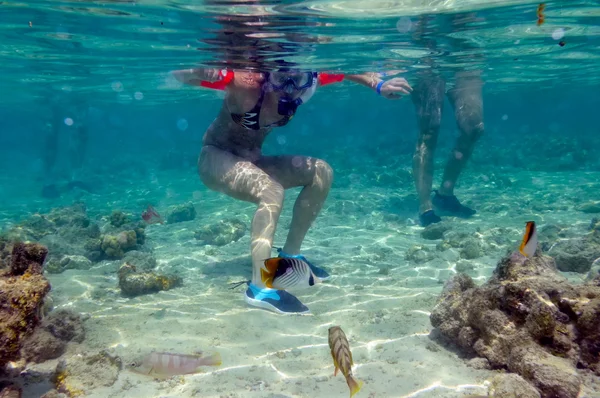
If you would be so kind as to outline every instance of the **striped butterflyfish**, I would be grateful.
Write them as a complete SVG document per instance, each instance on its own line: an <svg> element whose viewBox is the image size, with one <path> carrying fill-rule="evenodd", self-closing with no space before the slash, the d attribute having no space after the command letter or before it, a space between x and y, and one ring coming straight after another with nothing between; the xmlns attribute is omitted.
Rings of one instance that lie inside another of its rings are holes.
<svg viewBox="0 0 600 398"><path fill-rule="evenodd" d="M534 221L527 221L526 224L525 232L520 246L519 251L523 256L527 257L531 257L535 254L538 244L537 232L536 225Z"/></svg>
<svg viewBox="0 0 600 398"><path fill-rule="evenodd" d="M275 257L264 260L266 270L261 268L261 279L266 287L280 290L284 290L292 288L306 288L315 285L319 280L313 273L308 264L300 259L292 258Z"/></svg>

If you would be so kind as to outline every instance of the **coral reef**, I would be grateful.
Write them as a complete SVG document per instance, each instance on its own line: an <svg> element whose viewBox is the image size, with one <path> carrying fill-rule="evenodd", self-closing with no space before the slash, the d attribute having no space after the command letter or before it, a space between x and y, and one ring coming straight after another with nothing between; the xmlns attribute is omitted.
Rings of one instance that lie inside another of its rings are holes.
<svg viewBox="0 0 600 398"><path fill-rule="evenodd" d="M113 385L117 379L119 372L122 368L122 363L120 358L112 355L105 351L102 351L96 354L91 354L72 356L65 361L61 361L57 367L54 379L57 391L65 393L70 397L85 396L87 389L92 389L104 386L105 387Z"/></svg>
<svg viewBox="0 0 600 398"><path fill-rule="evenodd" d="M50 285L43 275L43 264L48 252L46 248L38 244L24 243L17 242L12 245L9 258L3 258L2 263L9 266L0 271L0 369L8 362L19 358L19 351L25 338L31 334L39 323L44 297L50 291ZM9 252L5 246L3 253Z"/></svg>
<svg viewBox="0 0 600 398"><path fill-rule="evenodd" d="M195 238L201 241L205 244L220 246L223 246L230 243L238 241L246 233L247 227L245 223L235 218L229 218L204 227L195 232Z"/></svg>
<svg viewBox="0 0 600 398"><path fill-rule="evenodd" d="M495 376L491 381L488 394L489 398L541 398L540 393L530 384L527 381L517 374L510 373L508 374L503 374Z"/></svg>
<svg viewBox="0 0 600 398"><path fill-rule="evenodd" d="M32 335L27 338L23 344L21 351L23 359L24 358L29 362L40 363L50 359L54 359L59 357L66 351L66 342L53 336L50 332L42 328L36 328Z"/></svg>
<svg viewBox="0 0 600 398"><path fill-rule="evenodd" d="M587 273L591 268L594 261L600 257L600 229L592 229L590 233L581 237L577 237L570 239L559 240L548 250L548 254L554 257L559 270L566 272L572 272Z"/></svg>
<svg viewBox="0 0 600 398"><path fill-rule="evenodd" d="M49 262L47 266L48 272L55 273L59 273L69 269L81 269L85 270L90 268L94 262L98 262L107 259L120 259L124 257L126 252L137 249L145 243L145 226L141 223L137 223L133 225L129 224L123 224L122 227L129 227L130 229L103 234L96 238L88 239L83 242L83 248L85 257L80 255L66 254L60 256L54 256Z"/></svg>
<svg viewBox="0 0 600 398"><path fill-rule="evenodd" d="M182 280L179 276L164 275L160 275L153 272L138 272L135 266L126 263L118 270L119 286L123 295L127 297L134 297L139 295L155 293L164 290L169 290L182 285Z"/></svg>
<svg viewBox="0 0 600 398"><path fill-rule="evenodd" d="M167 221L169 224L181 222L194 220L196 216L196 211L193 203L189 202L182 205L178 205L171 208L167 216Z"/></svg>
<svg viewBox="0 0 600 398"><path fill-rule="evenodd" d="M35 241L47 247L50 253L48 261L59 261L63 255L85 255L85 251L82 245L84 239L92 239L100 237L100 228L88 218L86 208L83 203L76 203L71 206L54 209L47 214L35 214L2 234L10 241Z"/></svg>
<svg viewBox="0 0 600 398"><path fill-rule="evenodd" d="M106 259L122 259L127 251L141 248L145 242L145 223L141 221L131 221L131 217L120 211L113 211L108 218L108 223L101 228L98 224L92 222L88 217L86 208L83 203L77 203L71 206L53 209L47 214L37 214L25 220L18 225L3 233L3 240L10 240L36 241L48 247L49 253L47 261L46 270L51 273L59 273L69 269L80 269L87 270L96 262Z"/></svg>
<svg viewBox="0 0 600 398"><path fill-rule="evenodd" d="M551 257L541 255L527 259L516 252L502 259L498 264L491 279L479 288L468 275L460 274L447 282L430 318L437 335L457 346L467 354L485 358L493 368L504 368L520 375L534 385L542 397L577 397L582 383L578 369L586 369L600 376L600 277L584 285L572 285L556 271L556 265Z"/></svg>
<svg viewBox="0 0 600 398"><path fill-rule="evenodd" d="M111 214L109 219L110 223L113 227L120 227L127 223L129 221L129 217L123 212L119 210L114 210Z"/></svg>

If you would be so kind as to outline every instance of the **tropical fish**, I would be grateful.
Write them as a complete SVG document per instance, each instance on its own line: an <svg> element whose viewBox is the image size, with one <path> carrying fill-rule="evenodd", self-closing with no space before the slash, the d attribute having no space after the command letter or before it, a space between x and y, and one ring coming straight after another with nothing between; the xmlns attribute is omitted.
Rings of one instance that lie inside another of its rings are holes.
<svg viewBox="0 0 600 398"><path fill-rule="evenodd" d="M200 373L199 367L206 366L217 366L221 365L221 358L219 353L215 353L207 357L203 357L201 353L194 355L188 355L159 352L152 352L144 357L140 360L132 363L127 368L136 373L142 374L158 378L166 378L178 375Z"/></svg>
<svg viewBox="0 0 600 398"><path fill-rule="evenodd" d="M162 218L154 208L150 205L148 205L147 210L146 210L142 213L142 217L144 221L148 224L154 224L158 223L163 224L163 220Z"/></svg>
<svg viewBox="0 0 600 398"><path fill-rule="evenodd" d="M329 329L328 341L335 368L334 375L335 377L339 369L345 377L350 390L350 398L361 389L363 382L355 379L352 373L352 369L353 361L352 356L346 336L342 329L338 326L334 326Z"/></svg>
<svg viewBox="0 0 600 398"><path fill-rule="evenodd" d="M535 221L527 221L525 231L519 250L522 255L529 258L534 255L538 245L537 231Z"/></svg>
<svg viewBox="0 0 600 398"><path fill-rule="evenodd" d="M274 257L264 261L266 270L261 268L261 279L266 287L281 290L297 287L304 288L311 286L320 281L314 274L307 263L302 260L294 258Z"/></svg>
<svg viewBox="0 0 600 398"><path fill-rule="evenodd" d="M545 17L544 13L545 7L545 3L540 3L537 8L537 26L538 26L542 25L545 21Z"/></svg>

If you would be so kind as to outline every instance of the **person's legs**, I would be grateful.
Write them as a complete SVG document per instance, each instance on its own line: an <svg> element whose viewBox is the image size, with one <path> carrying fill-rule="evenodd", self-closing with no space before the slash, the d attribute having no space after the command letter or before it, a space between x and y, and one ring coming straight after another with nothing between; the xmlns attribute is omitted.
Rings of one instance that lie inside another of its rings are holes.
<svg viewBox="0 0 600 398"><path fill-rule="evenodd" d="M309 157L297 156L271 156L262 158L256 164L286 189L299 186L303 187L295 202L290 229L284 247L280 251L280 256L287 256L298 257L309 264L314 274L321 279L325 279L329 277L327 272L311 263L303 256L299 255L301 245L307 232L319 213L328 195L333 179L333 172L331 168L325 161Z"/></svg>
<svg viewBox="0 0 600 398"><path fill-rule="evenodd" d="M283 204L284 192L284 187L260 168L251 162L213 146L204 146L199 157L198 166L200 178L207 187L237 199L254 203L258 206L251 225L251 251L253 271L251 283L245 294L245 299L249 304L282 313L301 313L308 312L308 308L288 292L265 288L261 278L261 269L264 269L264 260L270 258L274 234Z"/></svg>
<svg viewBox="0 0 600 398"><path fill-rule="evenodd" d="M305 236L321 209L328 195L333 179L333 172L331 168L325 161L309 157L297 156L271 156L262 158L256 164L286 189L299 186L303 187L295 202L290 229L283 250L290 254L298 254Z"/></svg>
<svg viewBox="0 0 600 398"><path fill-rule="evenodd" d="M425 76L421 76L411 95L416 112L419 130L419 134L413 159L413 174L416 188L419 199L419 211L421 222L424 226L441 220L432 212L431 194L434 166L434 155L437 143L441 121L445 88L445 82L441 77L429 74Z"/></svg>
<svg viewBox="0 0 600 398"><path fill-rule="evenodd" d="M484 132L482 90L482 81L478 72L457 72L455 87L448 91L449 99L454 109L459 132L459 136L445 169L441 186L434 199L435 206L459 216L468 217L474 214L474 210L460 204L454 195L454 189L456 182L470 157L476 143Z"/></svg>
<svg viewBox="0 0 600 398"><path fill-rule="evenodd" d="M218 191L237 199L254 203L258 206L252 221L251 230L251 249L253 268L252 283L263 288L260 271L264 264L264 260L270 258L273 238L283 204L284 192L283 186L258 167L249 161L212 146L204 146L201 152L198 165L200 178L207 187L213 190Z"/></svg>

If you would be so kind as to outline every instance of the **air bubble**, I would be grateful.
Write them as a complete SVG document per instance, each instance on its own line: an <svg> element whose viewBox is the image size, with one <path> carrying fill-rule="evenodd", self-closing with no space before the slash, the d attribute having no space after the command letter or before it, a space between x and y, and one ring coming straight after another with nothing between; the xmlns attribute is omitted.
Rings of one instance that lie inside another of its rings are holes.
<svg viewBox="0 0 600 398"><path fill-rule="evenodd" d="M410 31L412 27L412 23L410 19L406 17L402 17L397 21L396 25L396 29L401 33L406 33Z"/></svg>
<svg viewBox="0 0 600 398"><path fill-rule="evenodd" d="M123 86L121 82L117 81L116 81L111 84L112 91L119 92L123 91Z"/></svg>
<svg viewBox="0 0 600 398"><path fill-rule="evenodd" d="M183 131L187 130L188 126L188 122L186 119L182 118L180 118L177 122L177 126L179 130Z"/></svg>
<svg viewBox="0 0 600 398"><path fill-rule="evenodd" d="M554 30L551 35L554 40L560 40L564 37L565 33L565 32L563 28L559 28L555 30Z"/></svg>

